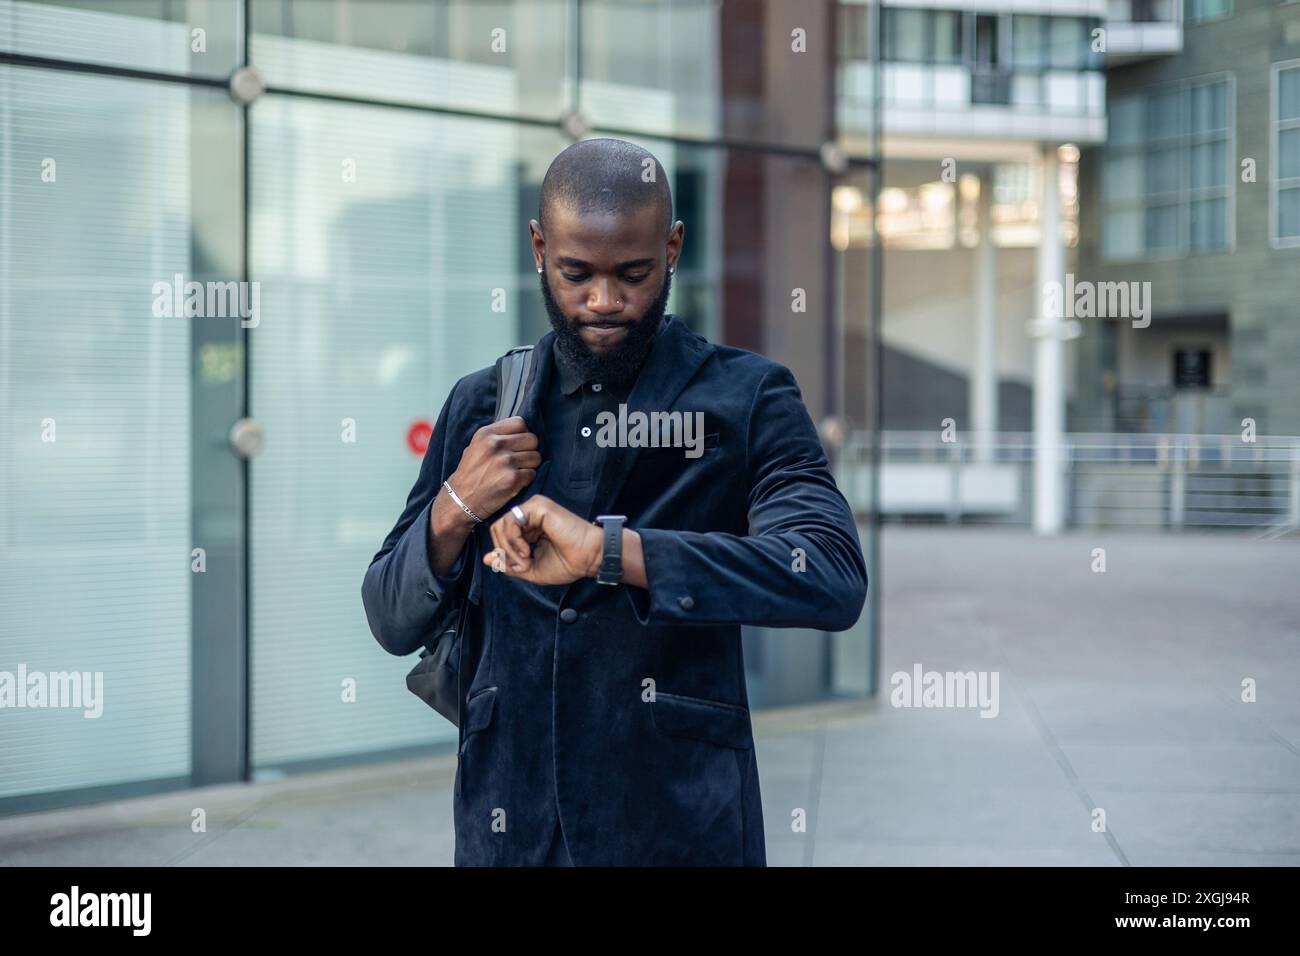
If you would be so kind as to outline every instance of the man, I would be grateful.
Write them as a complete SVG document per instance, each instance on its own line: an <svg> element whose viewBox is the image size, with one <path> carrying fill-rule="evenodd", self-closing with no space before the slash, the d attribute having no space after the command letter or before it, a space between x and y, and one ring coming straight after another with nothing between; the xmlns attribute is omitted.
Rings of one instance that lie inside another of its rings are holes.
<svg viewBox="0 0 1300 956"><path fill-rule="evenodd" d="M554 160L543 181L538 219L530 222L532 247L552 328L535 346L536 374L519 416L491 424L496 402L493 368L459 379L443 407L406 508L365 574L363 597L373 635L392 654L410 654L423 642L440 600L467 579L477 656L467 669L454 807L456 865L766 865L763 819L741 650L741 624L843 631L855 623L866 599L867 575L852 514L835 483L795 380L786 368L756 354L706 342L664 310L685 234L682 221L673 222L668 178L653 155L623 140L594 138L571 145Z"/></svg>

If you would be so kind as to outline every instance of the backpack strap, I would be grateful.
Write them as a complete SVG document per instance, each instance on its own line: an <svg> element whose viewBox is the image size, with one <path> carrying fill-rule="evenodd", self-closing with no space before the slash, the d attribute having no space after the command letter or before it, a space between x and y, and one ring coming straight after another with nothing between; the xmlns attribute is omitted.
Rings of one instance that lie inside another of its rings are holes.
<svg viewBox="0 0 1300 956"><path fill-rule="evenodd" d="M533 345L514 347L496 361L497 402L494 421L498 421L516 415L522 406L532 380L534 363Z"/></svg>

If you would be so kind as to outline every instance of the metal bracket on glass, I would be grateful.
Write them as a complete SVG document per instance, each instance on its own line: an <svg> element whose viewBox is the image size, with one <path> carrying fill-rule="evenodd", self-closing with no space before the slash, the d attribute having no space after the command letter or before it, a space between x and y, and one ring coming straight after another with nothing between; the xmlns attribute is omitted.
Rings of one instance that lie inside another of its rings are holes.
<svg viewBox="0 0 1300 956"><path fill-rule="evenodd" d="M246 106L250 104L266 92L267 86L265 80L256 68L249 66L244 66L232 71L228 83L230 96L236 102Z"/></svg>

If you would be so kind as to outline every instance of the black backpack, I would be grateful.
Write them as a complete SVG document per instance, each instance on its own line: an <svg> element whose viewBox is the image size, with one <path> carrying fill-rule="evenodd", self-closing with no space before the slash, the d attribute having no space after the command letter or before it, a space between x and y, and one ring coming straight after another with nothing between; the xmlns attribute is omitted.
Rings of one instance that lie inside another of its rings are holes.
<svg viewBox="0 0 1300 956"><path fill-rule="evenodd" d="M477 548L473 546L474 536L465 543L470 552L466 560L475 563L475 568L464 567L455 589L444 596L440 610L416 665L408 674L406 680L408 689L453 724L460 728L460 703L463 692L459 675L464 672L465 646L470 637L469 619L470 603L465 594L465 580L477 573ZM494 422L517 415L532 382L534 359L532 346L521 346L512 349L496 361L497 401Z"/></svg>

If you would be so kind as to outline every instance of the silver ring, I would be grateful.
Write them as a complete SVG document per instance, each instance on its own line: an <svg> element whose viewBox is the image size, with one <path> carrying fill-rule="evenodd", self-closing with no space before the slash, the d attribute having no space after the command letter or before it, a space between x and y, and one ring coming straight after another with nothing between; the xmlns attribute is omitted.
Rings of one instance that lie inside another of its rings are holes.
<svg viewBox="0 0 1300 956"><path fill-rule="evenodd" d="M527 519L521 508L517 505L511 507L511 511L519 523L521 527L527 527Z"/></svg>

